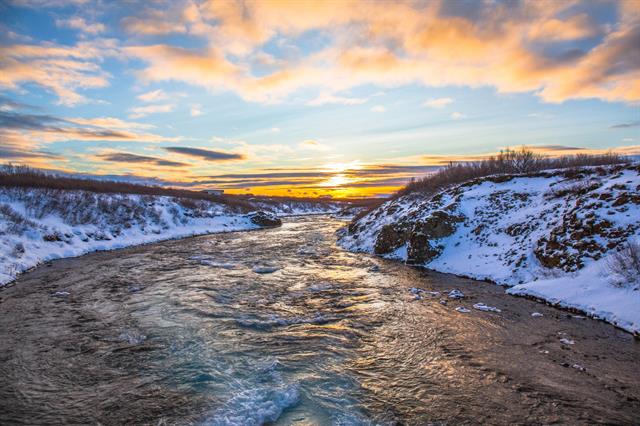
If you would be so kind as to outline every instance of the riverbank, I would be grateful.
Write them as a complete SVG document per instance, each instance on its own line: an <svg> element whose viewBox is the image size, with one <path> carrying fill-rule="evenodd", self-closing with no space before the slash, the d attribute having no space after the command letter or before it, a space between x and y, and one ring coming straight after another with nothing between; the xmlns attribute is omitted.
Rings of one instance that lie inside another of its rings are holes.
<svg viewBox="0 0 640 426"><path fill-rule="evenodd" d="M151 195L97 193L85 191L78 191L9 187L0 187L0 287L14 280L18 275L43 263L56 259L79 256L91 252L117 249L160 241L212 233L259 229L260 225L253 222L243 209L218 202ZM254 205L248 203L249 207L263 208L283 215L331 212L339 210L340 203L314 205L308 202L288 202L281 205L256 201Z"/></svg>
<svg viewBox="0 0 640 426"><path fill-rule="evenodd" d="M612 266L612 260L620 249L640 239L640 165L619 165L550 171L527 175L500 175L477 179L445 189L433 196L416 192L404 194L355 220L339 234L339 242L345 249L375 254L442 272L491 281L506 286L509 294L531 296L562 307L580 310L586 315L609 322L632 333L640 333L640 281L629 272Z"/></svg>

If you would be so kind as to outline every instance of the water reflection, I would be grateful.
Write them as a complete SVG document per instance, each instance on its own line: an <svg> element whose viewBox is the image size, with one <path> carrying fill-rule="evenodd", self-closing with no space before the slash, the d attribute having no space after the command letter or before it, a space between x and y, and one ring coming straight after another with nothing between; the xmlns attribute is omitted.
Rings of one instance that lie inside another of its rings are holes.
<svg viewBox="0 0 640 426"><path fill-rule="evenodd" d="M498 289L443 275L428 273L337 249L333 233L341 222L325 217L289 219L282 228L256 232L206 236L62 261L24 276L17 285L2 291L0 327L3 345L0 366L0 423L123 423L278 424L423 424L431 422L508 422L530 418L543 422L566 419L580 420L580 413L588 412L591 419L616 418L623 422L632 419L637 400L621 411L617 403L624 393L615 388L637 377L638 347L607 325L597 324L571 330L575 337L607 339L608 346L592 345L588 354L616 351L617 365L605 373L622 381L607 388L560 366L559 359L569 356L552 345L561 314L548 308L533 332L528 311L534 302L507 298ZM468 299L441 305L437 298L418 300L407 290L417 286L443 292L462 286ZM453 309L473 301L504 307L502 314L473 312L464 316ZM554 372L551 379L542 374L529 376L514 366L524 361L532 372ZM537 348L545 341L550 355L541 356ZM638 388L625 384L627 393L639 395ZM64 297L51 297L56 290L70 293ZM572 401L578 388L581 402ZM269 272L255 268L278 267Z"/></svg>

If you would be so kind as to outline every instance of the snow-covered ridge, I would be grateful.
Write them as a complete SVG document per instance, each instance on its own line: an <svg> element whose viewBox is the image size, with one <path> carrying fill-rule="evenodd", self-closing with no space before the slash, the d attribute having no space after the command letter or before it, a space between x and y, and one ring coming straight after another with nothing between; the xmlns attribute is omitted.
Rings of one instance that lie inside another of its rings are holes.
<svg viewBox="0 0 640 426"><path fill-rule="evenodd" d="M527 176L496 176L475 180L447 189L431 197L415 192L390 201L355 221L340 232L339 243L349 250L373 253L427 267L438 271L493 281L511 287L506 291L515 295L528 295L565 307L578 309L593 317L603 319L631 332L640 332L640 282L626 282L609 267L610 256L630 241L638 240L640 236L640 165L619 165L543 172Z"/></svg>
<svg viewBox="0 0 640 426"><path fill-rule="evenodd" d="M261 227L252 220L252 216L232 206L203 200L181 199L163 196L124 194L104 194L82 191L0 187L0 286L10 283L19 274L43 262L58 258L78 256L92 251L114 249L163 240L210 233L255 229ZM304 201L289 201L285 203L251 203L255 209L282 215L289 214L307 214L339 211L340 203L315 203Z"/></svg>

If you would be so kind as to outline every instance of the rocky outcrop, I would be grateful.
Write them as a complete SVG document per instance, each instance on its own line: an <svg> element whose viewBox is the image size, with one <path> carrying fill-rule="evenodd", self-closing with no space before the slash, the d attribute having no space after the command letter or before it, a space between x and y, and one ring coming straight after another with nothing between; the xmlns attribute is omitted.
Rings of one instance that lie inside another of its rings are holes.
<svg viewBox="0 0 640 426"><path fill-rule="evenodd" d="M402 258L409 263L434 265L444 262L451 266L450 256L456 259L456 268L465 268L466 259L495 275L488 265L500 264L501 273L498 279L514 284L533 279L537 267L572 272L580 270L591 261L597 261L640 233L640 222L636 213L640 205L640 168L636 165L621 165L606 168L601 167L555 171L523 176L498 176L476 179L445 190L431 197L413 193L397 198L354 220L341 240L345 246L378 254ZM448 251L447 259L441 259L444 247L456 246L456 251Z"/></svg>
<svg viewBox="0 0 640 426"><path fill-rule="evenodd" d="M413 223L403 222L384 225L378 234L374 247L374 254L388 254L407 244L407 263L425 263L438 256L442 252L442 247L433 241L450 236L455 232L457 224L464 218L438 210L426 218Z"/></svg>
<svg viewBox="0 0 640 426"><path fill-rule="evenodd" d="M426 263L440 255L444 247L440 245L436 245L427 235L419 231L411 234L407 247L407 257L406 262L410 264L415 264L417 265Z"/></svg>
<svg viewBox="0 0 640 426"><path fill-rule="evenodd" d="M409 235L408 229L404 226L397 224L389 224L382 227L374 245L374 254L386 254L392 252L405 244Z"/></svg>
<svg viewBox="0 0 640 426"><path fill-rule="evenodd" d="M422 233L429 239L438 239L450 236L455 232L458 223L464 220L462 217L453 215L442 211L434 211L430 216L423 220L415 222L413 233Z"/></svg>
<svg viewBox="0 0 640 426"><path fill-rule="evenodd" d="M611 266L616 253L631 243L640 242L640 166L636 164L622 164L603 167L589 167L547 171L530 175L500 176L480 178L447 188L436 194L413 192L401 194L372 211L358 217L339 236L339 244L350 250L379 254L442 272L453 273L510 286L511 294L526 295L561 304L610 321L628 330L640 330L640 296L634 276Z"/></svg>
<svg viewBox="0 0 640 426"><path fill-rule="evenodd" d="M247 216L251 221L253 223L261 227L277 227L282 225L282 221L275 215L271 213L262 211L258 211L247 214Z"/></svg>
<svg viewBox="0 0 640 426"><path fill-rule="evenodd" d="M636 202L632 197L626 198L624 203L618 202L624 195L613 197L609 193L604 197L598 196L596 202L590 200L596 197L579 198L575 208L563 216L561 223L550 231L549 235L539 239L534 250L535 256L544 267L559 269L568 272L576 271L584 267L587 259L598 260L609 251L623 246L625 242L637 232L640 227L639 223L616 224L604 217L595 214L594 210L606 209L610 216L627 213L629 203L640 204L640 196Z"/></svg>

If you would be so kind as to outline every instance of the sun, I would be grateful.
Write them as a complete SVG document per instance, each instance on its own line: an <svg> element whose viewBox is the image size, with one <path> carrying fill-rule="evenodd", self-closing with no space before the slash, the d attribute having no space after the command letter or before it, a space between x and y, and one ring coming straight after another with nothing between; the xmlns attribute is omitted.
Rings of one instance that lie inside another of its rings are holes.
<svg viewBox="0 0 640 426"><path fill-rule="evenodd" d="M330 172L337 173L343 173L348 170L355 170L360 169L363 167L359 160L355 160L347 163L331 163L325 164L323 168Z"/></svg>

